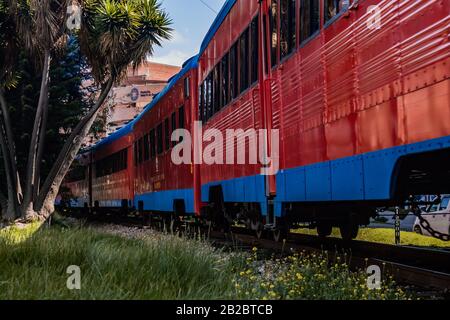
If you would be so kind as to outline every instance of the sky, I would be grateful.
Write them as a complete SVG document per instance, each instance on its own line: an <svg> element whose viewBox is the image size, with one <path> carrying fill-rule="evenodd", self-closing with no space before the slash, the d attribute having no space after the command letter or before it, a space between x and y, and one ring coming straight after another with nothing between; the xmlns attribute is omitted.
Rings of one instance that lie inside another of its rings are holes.
<svg viewBox="0 0 450 320"><path fill-rule="evenodd" d="M172 40L163 42L162 48L156 48L153 57L150 58L150 61L167 64L180 66L185 61L198 53L202 41L217 14L226 0L203 0L207 5L203 4L201 0L160 0L162 6L170 16L173 22L172 28L174 29ZM213 10L209 9L208 6L212 8Z"/></svg>

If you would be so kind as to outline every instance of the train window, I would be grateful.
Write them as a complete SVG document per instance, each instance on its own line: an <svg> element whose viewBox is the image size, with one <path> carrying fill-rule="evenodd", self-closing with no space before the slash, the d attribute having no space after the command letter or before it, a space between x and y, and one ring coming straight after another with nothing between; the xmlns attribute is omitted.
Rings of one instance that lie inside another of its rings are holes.
<svg viewBox="0 0 450 320"><path fill-rule="evenodd" d="M157 153L160 154L163 152L163 130L162 123L160 123L157 127Z"/></svg>
<svg viewBox="0 0 450 320"><path fill-rule="evenodd" d="M127 149L125 149L121 151L122 156L122 160L120 168L119 168L121 171L127 169L128 165Z"/></svg>
<svg viewBox="0 0 450 320"><path fill-rule="evenodd" d="M329 21L330 20L341 12L343 8L343 0L325 0L325 7L324 12L325 22Z"/></svg>
<svg viewBox="0 0 450 320"><path fill-rule="evenodd" d="M185 110L184 106L181 106L179 109L179 127L180 129L184 129L185 127Z"/></svg>
<svg viewBox="0 0 450 320"><path fill-rule="evenodd" d="M164 122L165 141L165 146L166 150L169 150L170 148L170 133L169 120L167 117Z"/></svg>
<svg viewBox="0 0 450 320"><path fill-rule="evenodd" d="M136 141L134 144L134 161L136 167L138 164L138 145Z"/></svg>
<svg viewBox="0 0 450 320"><path fill-rule="evenodd" d="M264 62L263 60L264 68L264 74L267 74L269 69L269 60L267 57L269 53L268 42L266 38L266 36L268 32L268 23L267 19L262 19L263 21L263 36L264 34L263 49L265 54L264 55Z"/></svg>
<svg viewBox="0 0 450 320"><path fill-rule="evenodd" d="M220 84L222 93L221 94L221 105L222 107L226 106L229 102L230 98L229 91L229 55L228 53L222 58L221 63L221 82Z"/></svg>
<svg viewBox="0 0 450 320"><path fill-rule="evenodd" d="M230 78L231 98L233 99L237 97L238 93L238 70L239 72L238 65L238 43L235 43L232 47L230 51Z"/></svg>
<svg viewBox="0 0 450 320"><path fill-rule="evenodd" d="M138 140L138 151L139 155L138 158L139 163L142 163L143 159L143 138L142 138Z"/></svg>
<svg viewBox="0 0 450 320"><path fill-rule="evenodd" d="M188 77L187 76L184 80L184 99L189 98L190 94L190 84L189 82L190 78Z"/></svg>
<svg viewBox="0 0 450 320"><path fill-rule="evenodd" d="M279 43L278 34L278 0L273 0L269 12L270 23L271 43L271 63L272 67L276 65L278 61L278 41Z"/></svg>
<svg viewBox="0 0 450 320"><path fill-rule="evenodd" d="M86 167L85 167L78 164L71 169L67 175L66 179L65 179L67 183L73 182L82 181L86 179Z"/></svg>
<svg viewBox="0 0 450 320"><path fill-rule="evenodd" d="M104 161L103 160L97 161L95 167L96 175L97 179L99 177L105 176L103 174L103 170L100 164L100 163Z"/></svg>
<svg viewBox="0 0 450 320"><path fill-rule="evenodd" d="M145 161L149 160L150 156L150 149L149 140L149 136L150 135L146 134L143 139L143 154L144 152L143 160Z"/></svg>
<svg viewBox="0 0 450 320"><path fill-rule="evenodd" d="M319 30L320 26L319 21L320 23L320 16L319 1L315 0L301 0L300 5L300 29L301 27L300 34L300 42L302 43L309 38L315 33Z"/></svg>
<svg viewBox="0 0 450 320"><path fill-rule="evenodd" d="M184 106L181 106L178 111L178 117L179 127L180 129L184 129L185 127L185 110ZM183 141L183 137L182 136L179 140L179 142L181 142Z"/></svg>
<svg viewBox="0 0 450 320"><path fill-rule="evenodd" d="M202 117L203 101L203 91L202 86L203 88L203 84L202 82L198 88L198 120L201 121L202 121Z"/></svg>
<svg viewBox="0 0 450 320"><path fill-rule="evenodd" d="M152 159L156 157L156 150L155 133L155 129L152 129L150 132L150 155Z"/></svg>
<svg viewBox="0 0 450 320"><path fill-rule="evenodd" d="M241 36L239 40L240 44L239 49L240 47L240 64L239 69L240 67L240 93L241 93L247 89L248 89L249 85L249 29L247 29Z"/></svg>
<svg viewBox="0 0 450 320"><path fill-rule="evenodd" d="M208 84L206 80L205 80L203 84L203 89L202 87L203 93L203 104L202 117L202 121L206 122L208 120L207 116L208 102Z"/></svg>
<svg viewBox="0 0 450 320"><path fill-rule="evenodd" d="M220 69L218 64L214 69L212 73L213 75L213 114L217 113L221 109L220 102Z"/></svg>
<svg viewBox="0 0 450 320"><path fill-rule="evenodd" d="M258 16L253 19L253 20L250 27L251 31L251 62L250 60L251 66L251 76L250 74L251 82L252 84L258 81L258 77L259 55L259 42L258 21Z"/></svg>
<svg viewBox="0 0 450 320"><path fill-rule="evenodd" d="M281 0L280 7L280 57L283 58L290 54L294 50L296 43L296 0Z"/></svg>
<svg viewBox="0 0 450 320"><path fill-rule="evenodd" d="M95 166L96 170L96 178L102 177L118 172L125 170L127 167L127 149L124 149L96 162ZM139 140L138 143L139 146Z"/></svg>
<svg viewBox="0 0 450 320"><path fill-rule="evenodd" d="M207 85L206 92L206 98L207 96L206 103L207 108L206 113L206 120L208 120L212 117L213 113L213 84L212 73L210 73L207 78L206 81L206 87Z"/></svg>
<svg viewBox="0 0 450 320"><path fill-rule="evenodd" d="M174 111L171 116L171 130L172 134L177 128L176 119L176 114ZM172 146L175 146L176 144L176 142L172 142Z"/></svg>

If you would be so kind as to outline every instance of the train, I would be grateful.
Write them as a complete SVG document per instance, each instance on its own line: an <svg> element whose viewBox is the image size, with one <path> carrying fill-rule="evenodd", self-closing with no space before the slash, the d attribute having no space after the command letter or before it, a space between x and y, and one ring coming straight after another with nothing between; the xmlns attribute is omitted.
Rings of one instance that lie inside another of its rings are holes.
<svg viewBox="0 0 450 320"><path fill-rule="evenodd" d="M300 226L315 228L321 237L330 236L333 227L339 228L343 239L355 239L360 227L369 223L379 207L403 206L414 194L450 194L450 1L446 0L339 0L227 0L205 36L197 55L185 62L182 69L154 99L137 118L92 147L82 151L63 184L73 195L72 207L95 212L136 212L173 221L188 217L224 230L235 224L245 225L260 237L271 233L276 240L284 239L290 229ZM234 149L217 141L231 130L245 134L234 141ZM174 161L174 153L180 157L191 161ZM205 135L199 138L194 133L200 129ZM205 152L213 160L203 158Z"/></svg>

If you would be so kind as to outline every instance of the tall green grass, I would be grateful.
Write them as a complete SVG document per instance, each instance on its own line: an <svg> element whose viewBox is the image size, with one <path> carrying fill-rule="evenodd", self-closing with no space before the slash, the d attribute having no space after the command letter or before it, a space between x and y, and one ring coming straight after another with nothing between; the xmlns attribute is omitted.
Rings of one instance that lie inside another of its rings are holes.
<svg viewBox="0 0 450 320"><path fill-rule="evenodd" d="M68 229L52 228L40 231L27 240L19 243L12 243L8 237L0 237L0 299L216 299L229 298L234 291L232 283L233 269L240 257L233 255L226 255L199 241L189 241L176 237L159 235L145 240L132 240L110 235L102 234L90 229ZM81 290L69 291L66 286L68 275L66 271L71 264L81 267Z"/></svg>

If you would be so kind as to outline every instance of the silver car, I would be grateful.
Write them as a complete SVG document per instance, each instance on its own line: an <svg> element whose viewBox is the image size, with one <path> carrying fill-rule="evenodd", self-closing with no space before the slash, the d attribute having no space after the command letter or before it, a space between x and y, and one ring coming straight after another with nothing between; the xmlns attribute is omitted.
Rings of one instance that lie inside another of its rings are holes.
<svg viewBox="0 0 450 320"><path fill-rule="evenodd" d="M426 212L422 213L422 217L429 222L431 228L435 230L444 234L450 235L450 195L445 195L447 196L442 197L442 201L438 204L432 206L430 212ZM427 235L431 235L428 231L424 229L421 225L419 218L416 218L413 228L413 231L419 234Z"/></svg>

